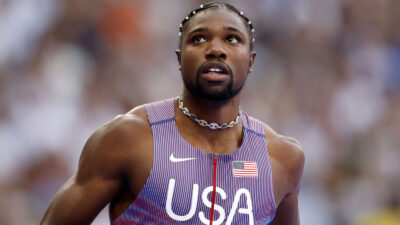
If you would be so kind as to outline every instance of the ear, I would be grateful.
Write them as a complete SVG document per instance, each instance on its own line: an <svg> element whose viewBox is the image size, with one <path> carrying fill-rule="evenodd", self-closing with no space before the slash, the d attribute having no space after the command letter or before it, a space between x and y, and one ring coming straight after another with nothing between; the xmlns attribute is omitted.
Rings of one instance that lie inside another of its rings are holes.
<svg viewBox="0 0 400 225"><path fill-rule="evenodd" d="M253 70L254 61L256 56L256 52L254 51L253 50L250 54L249 61L249 69L248 73L251 73Z"/></svg>
<svg viewBox="0 0 400 225"><path fill-rule="evenodd" d="M179 70L181 70L181 50L178 49L174 52L176 53L179 66Z"/></svg>

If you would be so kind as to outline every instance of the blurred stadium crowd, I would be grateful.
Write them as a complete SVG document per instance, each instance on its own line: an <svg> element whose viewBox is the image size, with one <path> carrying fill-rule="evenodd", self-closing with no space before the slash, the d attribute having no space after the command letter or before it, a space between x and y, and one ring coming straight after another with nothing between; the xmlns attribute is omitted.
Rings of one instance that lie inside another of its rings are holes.
<svg viewBox="0 0 400 225"><path fill-rule="evenodd" d="M243 110L266 122L279 132L296 138L301 142L306 155L306 161L300 199L301 223L307 225L400 225L400 0L290 0L240 1L230 1L242 10L255 24L257 54L254 72L250 74L242 96ZM86 140L93 131L114 117L140 104L179 95L183 87L174 50L178 47L178 23L191 10L205 1L151 0L147 1L71 0L0 0L0 225L37 224L55 193L77 168L80 152ZM103 213L93 224L108 224L107 214Z"/></svg>

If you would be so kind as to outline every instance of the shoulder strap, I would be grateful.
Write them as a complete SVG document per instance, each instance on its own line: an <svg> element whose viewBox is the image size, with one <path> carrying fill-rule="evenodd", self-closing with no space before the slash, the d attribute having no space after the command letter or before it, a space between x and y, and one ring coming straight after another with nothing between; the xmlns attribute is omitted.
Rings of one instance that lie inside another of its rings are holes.
<svg viewBox="0 0 400 225"><path fill-rule="evenodd" d="M262 122L252 117L247 115L246 113L242 113L243 125L243 126L245 130L258 136L264 137L265 139L265 133L264 128Z"/></svg>
<svg viewBox="0 0 400 225"><path fill-rule="evenodd" d="M145 103L145 108L147 113L150 124L152 125L175 119L174 118L174 98L169 98L171 99L167 99L152 103L146 104Z"/></svg>

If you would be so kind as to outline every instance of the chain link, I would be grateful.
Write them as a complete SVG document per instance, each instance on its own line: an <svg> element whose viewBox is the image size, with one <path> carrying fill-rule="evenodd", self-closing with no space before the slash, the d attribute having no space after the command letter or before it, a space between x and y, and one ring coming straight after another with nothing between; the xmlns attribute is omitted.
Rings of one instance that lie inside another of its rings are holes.
<svg viewBox="0 0 400 225"><path fill-rule="evenodd" d="M183 97L182 94L179 98L178 103L179 108L182 112L183 114L187 116L193 121L197 122L200 126L205 127L207 127L214 130L217 129L223 129L230 128L236 125L240 121L242 116L242 112L240 108L239 107L239 112L236 118L232 121L228 123L223 123L220 125L219 125L216 123L209 123L206 121L202 119L198 119L196 115L189 112L189 109L183 106Z"/></svg>

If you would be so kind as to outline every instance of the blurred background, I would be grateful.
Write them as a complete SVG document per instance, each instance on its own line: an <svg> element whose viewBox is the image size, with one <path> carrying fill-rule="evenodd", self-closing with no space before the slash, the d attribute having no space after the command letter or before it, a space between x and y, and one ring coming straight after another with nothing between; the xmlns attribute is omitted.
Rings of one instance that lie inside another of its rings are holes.
<svg viewBox="0 0 400 225"><path fill-rule="evenodd" d="M306 156L306 161L299 204L302 225L400 225L400 1L396 0L237 0L229 2L238 7L253 21L256 31L255 49L257 53L254 72L250 74L242 96L243 109L248 113L266 122L282 134L294 137L301 142ZM160 0L137 1L109 0L0 0L0 225L23 225L38 224L51 199L64 182L76 171L80 152L86 140L92 132L118 114L124 113L137 105L179 95L183 89L174 50L178 47L178 25L187 13L206 1ZM92 224L109 224L106 208Z"/></svg>

